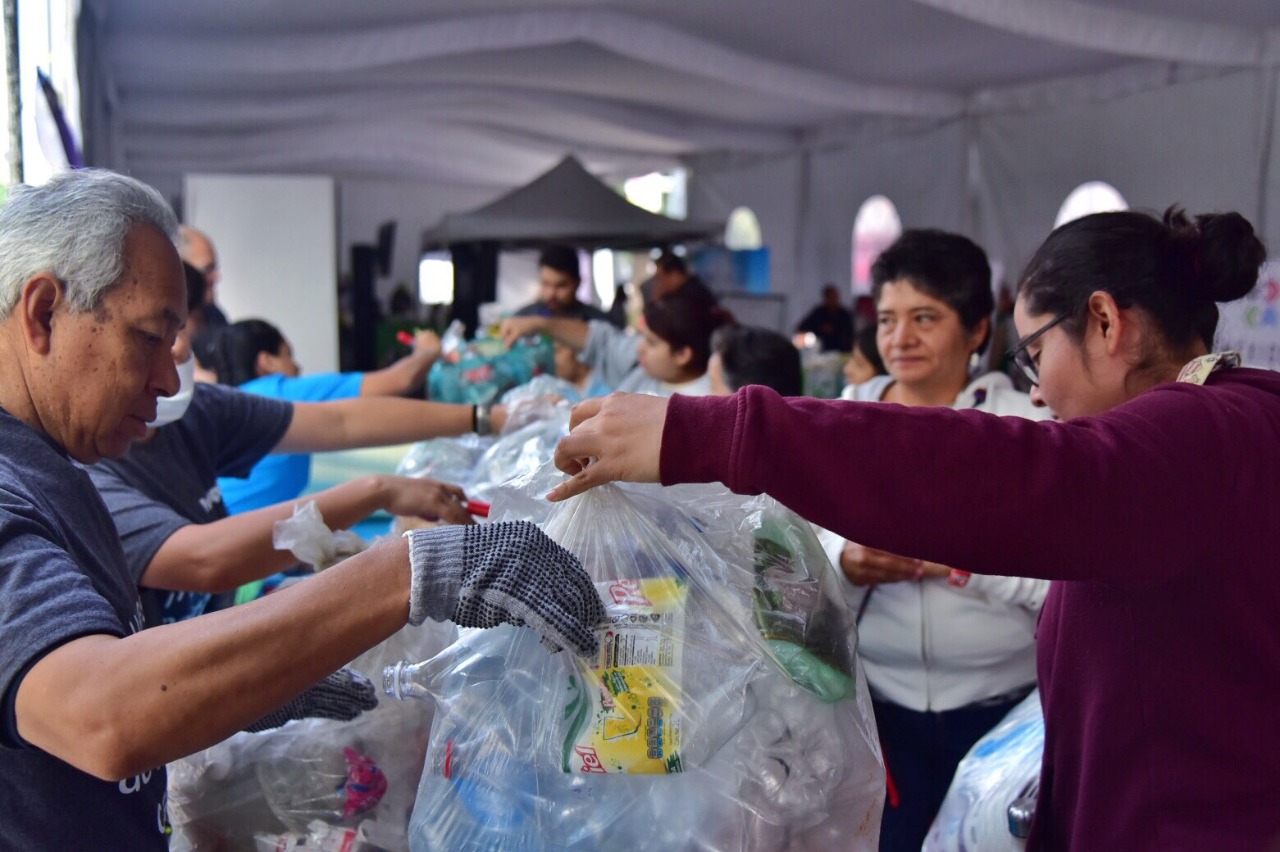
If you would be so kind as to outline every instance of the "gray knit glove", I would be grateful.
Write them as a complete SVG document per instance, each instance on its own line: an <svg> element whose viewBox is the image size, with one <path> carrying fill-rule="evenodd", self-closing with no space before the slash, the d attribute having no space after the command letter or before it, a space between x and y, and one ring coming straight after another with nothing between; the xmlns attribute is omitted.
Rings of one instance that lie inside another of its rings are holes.
<svg viewBox="0 0 1280 852"><path fill-rule="evenodd" d="M244 729L249 732L259 732L279 727L292 720L308 718L324 718L342 721L348 721L377 706L378 701L373 683L358 672L344 668L335 672L284 705Z"/></svg>
<svg viewBox="0 0 1280 852"><path fill-rule="evenodd" d="M467 526L450 526L408 531L412 576L409 622L416 625L428 618L452 621L464 627L490 628L505 623L531 627L542 634L544 644L554 651L567 647L586 657L594 654L599 646L593 629L607 617L593 583L576 558L527 520Z"/></svg>

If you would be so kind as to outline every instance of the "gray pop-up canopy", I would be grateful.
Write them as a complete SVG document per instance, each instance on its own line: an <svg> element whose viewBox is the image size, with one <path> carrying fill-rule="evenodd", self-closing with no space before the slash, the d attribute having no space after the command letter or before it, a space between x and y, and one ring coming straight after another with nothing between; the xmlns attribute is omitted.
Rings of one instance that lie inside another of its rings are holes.
<svg viewBox="0 0 1280 852"><path fill-rule="evenodd" d="M676 220L650 212L632 204L589 173L575 157L567 156L554 167L528 183L473 211L447 215L437 226L423 233L423 251L464 243L495 243L501 248L525 248L554 243L564 243L583 248L642 248L709 239L722 233L724 224Z"/></svg>

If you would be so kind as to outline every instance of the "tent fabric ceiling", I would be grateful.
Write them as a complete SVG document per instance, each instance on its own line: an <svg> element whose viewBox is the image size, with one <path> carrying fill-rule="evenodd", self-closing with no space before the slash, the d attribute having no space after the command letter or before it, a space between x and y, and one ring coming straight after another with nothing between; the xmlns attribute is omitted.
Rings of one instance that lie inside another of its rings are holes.
<svg viewBox="0 0 1280 852"><path fill-rule="evenodd" d="M1269 0L844 0L689 2L685 0L570 0L548 5L512 0L388 0L366 5L342 0L310 0L304 5L255 0L84 0L88 111L109 123L86 139L91 161L152 177L201 172L325 172L339 177L413 179L500 190L519 185L573 151L597 173L623 174L713 152L781 152L847 123L886 117L945 121L978 111L1018 110L1045 97L1085 100L1170 75L1204 75L1280 65L1280 4Z"/></svg>

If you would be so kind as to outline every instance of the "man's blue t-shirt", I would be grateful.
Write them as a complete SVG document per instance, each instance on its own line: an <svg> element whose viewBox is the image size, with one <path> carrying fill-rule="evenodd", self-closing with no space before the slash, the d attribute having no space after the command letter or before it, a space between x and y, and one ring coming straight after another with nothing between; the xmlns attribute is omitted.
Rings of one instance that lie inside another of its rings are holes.
<svg viewBox="0 0 1280 852"><path fill-rule="evenodd" d="M311 454L274 454L262 458L245 478L220 477L218 481L226 507L231 514L238 514L296 498L305 490L310 480ZM307 376L291 377L278 374L258 378L238 386L241 391L267 397L298 402L319 402L359 397L364 373L327 373Z"/></svg>
<svg viewBox="0 0 1280 852"><path fill-rule="evenodd" d="M103 459L87 470L111 513L133 581L137 584L161 545L177 530L191 523L207 523L228 517L217 482L217 476L243 476L281 441L292 419L293 404L244 393L224 386L198 383L189 410L180 421L158 428L150 440L133 445L121 459ZM142 597L147 626L175 622L204 613L210 602L210 594L144 588Z"/></svg>
<svg viewBox="0 0 1280 852"><path fill-rule="evenodd" d="M142 615L137 586L129 572L110 516L88 476L45 436L0 409L0 747L0 847L7 849L167 849L168 822L165 813L166 776L164 766L120 782L104 782L20 740L14 711L17 688L27 671L49 652L73 639L96 633L122 637L142 629Z"/></svg>

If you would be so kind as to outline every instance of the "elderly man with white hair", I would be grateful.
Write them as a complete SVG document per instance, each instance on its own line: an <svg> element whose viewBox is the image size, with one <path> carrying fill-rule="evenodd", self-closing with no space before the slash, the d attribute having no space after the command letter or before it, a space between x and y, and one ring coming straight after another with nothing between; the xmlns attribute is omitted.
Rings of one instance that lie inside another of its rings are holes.
<svg viewBox="0 0 1280 852"><path fill-rule="evenodd" d="M159 398L175 394L180 384L170 350L186 315L184 280L174 242L177 222L157 192L119 174L89 170L58 176L42 187L14 187L0 213L0 821L5 847L28 849L113 848L166 849L164 763L212 744L285 706L353 657L404 626L430 617L481 628L507 622L537 627L550 645L591 653L604 608L577 561L527 523L444 527L380 545L297 586L249 605L143 631L138 596L110 518L87 475L74 465L119 455L145 434Z"/></svg>

